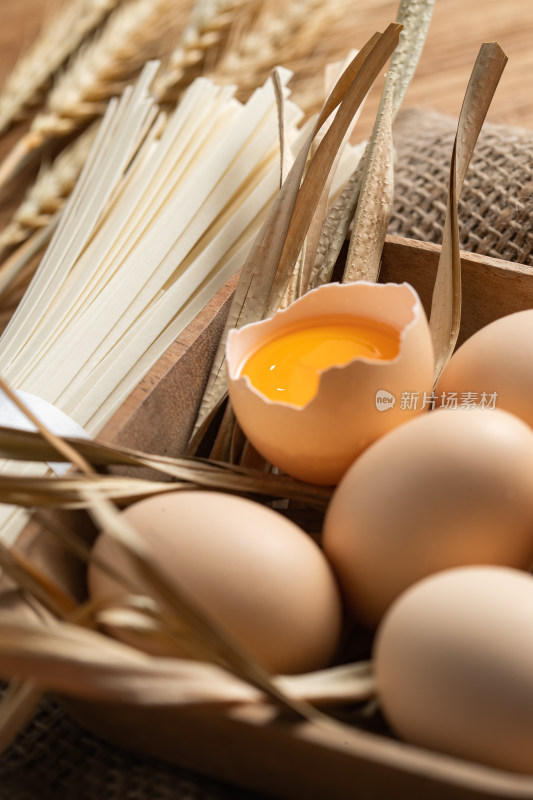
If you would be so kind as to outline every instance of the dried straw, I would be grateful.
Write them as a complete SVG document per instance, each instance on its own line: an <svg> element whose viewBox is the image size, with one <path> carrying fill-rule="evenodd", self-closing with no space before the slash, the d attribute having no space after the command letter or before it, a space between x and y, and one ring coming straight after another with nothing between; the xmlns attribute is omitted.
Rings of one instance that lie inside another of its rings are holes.
<svg viewBox="0 0 533 800"><path fill-rule="evenodd" d="M264 702L269 693L263 693L210 664L169 658L161 659L144 654L120 642L106 639L98 633L68 624L55 625L45 630L39 624L7 622L0 625L0 675L18 673L24 678L34 680L42 689L86 699L152 706L157 705L177 708L192 704L224 707L235 704ZM329 670L297 676L277 676L270 681L273 690L286 698L290 706L299 706L304 702L328 706L365 701L375 696L375 685L371 667L366 661ZM329 724L342 730L341 724L328 720Z"/></svg>
<svg viewBox="0 0 533 800"><path fill-rule="evenodd" d="M289 483L282 476L266 475L259 471L248 470L240 474L225 473L217 468L199 470L189 469L189 476L187 480L172 483L140 478L113 476L97 476L86 482L81 478L70 475L59 478L51 476L40 476L32 477L0 474L0 502L31 509L37 506L68 509L81 509L87 507L87 501L80 498L80 491L89 490L99 497L110 500L123 507L155 495L200 488L254 496L262 495L272 499L280 498L293 500L324 511L330 496L324 490L317 497L309 486Z"/></svg>
<svg viewBox="0 0 533 800"><path fill-rule="evenodd" d="M270 676L220 629L169 586L151 562L151 553L140 544L137 535L111 507L96 500L93 512L104 524L156 593L164 598L168 610L159 609L150 599L126 594L119 601L89 602L75 607L49 579L22 559L0 556L0 560L29 595L39 597L54 616L29 621L17 614L0 614L0 676L5 677L17 676L0 708L0 753L4 750L30 717L43 692L50 690L77 697L151 705L158 704L176 708L184 704L217 705L264 702L269 699L318 724L339 727L337 723L317 712L314 707L361 703L375 697L376 687L371 662L360 662L300 676ZM95 621L161 641L179 651L189 652L196 661L156 658L85 628ZM97 563L117 580L123 580L112 565ZM84 559L89 557L89 551L83 545L79 551ZM74 533L70 543L75 544L78 537ZM62 442L58 439L57 448L62 449Z"/></svg>
<svg viewBox="0 0 533 800"><path fill-rule="evenodd" d="M289 698L271 679L264 667L251 656L244 647L185 596L162 572L149 547L112 503L97 494L85 483L79 490L79 496L88 506L90 515L99 529L106 530L134 570L148 585L170 615L170 625L167 630L171 636L174 630L173 619L179 632L185 625L192 650L198 657L223 667L262 691L278 704L306 718L312 718L316 715L311 707L301 701ZM54 434L36 418L4 380L0 377L0 387L10 399L30 420L47 443L66 459L79 468L89 481L96 476L94 469L72 445ZM93 633L66 624L56 626L60 637L72 637L78 654L83 648L84 637ZM26 642L26 648L33 649L36 645L43 652L53 643L52 629L35 628L31 643ZM33 594L36 585L29 569L18 576L24 581L23 587ZM5 625L0 634L6 647L5 655L9 660L9 626ZM121 662L125 668L129 660L120 658ZM67 654L64 645L60 648ZM97 650L97 639L93 644ZM127 658L129 648L124 652Z"/></svg>
<svg viewBox="0 0 533 800"><path fill-rule="evenodd" d="M113 14L97 38L81 49L49 93L44 111L35 117L28 132L18 142L0 167L0 187L4 186L28 160L33 159L47 143L70 135L104 113L107 101L119 92L141 69L148 60L165 56L178 36L186 17L186 0L131 0Z"/></svg>
<svg viewBox="0 0 533 800"><path fill-rule="evenodd" d="M20 57L6 80L0 95L0 133L4 132L11 124L24 118L36 104L43 99L46 87L50 80L71 55L75 52L87 36L93 32L119 4L120 0L65 0L52 17L44 25L39 36L25 54Z"/></svg>
<svg viewBox="0 0 533 800"><path fill-rule="evenodd" d="M269 474L238 466L198 459L166 457L93 441L66 439L68 443L82 455L86 462L94 466L122 466L147 468L173 479L173 484L107 475L94 477L95 488L106 496L131 501L137 494L147 496L151 493L186 488L199 488L270 497L289 498L315 509L325 510L332 491L326 488L312 486L283 475ZM24 478L5 475L0 477L0 496L3 502L12 502L30 507L37 504L57 506L80 506L81 501L76 493L79 486L71 475L61 479L37 477ZM0 455L4 458L20 460L48 462L58 458L53 448L45 443L38 434L0 427Z"/></svg>
<svg viewBox="0 0 533 800"><path fill-rule="evenodd" d="M299 676L270 676L222 632L169 587L152 565L149 552L139 550L137 536L110 507L97 503L99 515L105 517L106 529L111 530L155 590L172 601L173 612L161 610L148 598L124 595L118 605L87 603L74 607L50 581L37 570L19 559L16 563L22 567L13 574L30 598L37 593L53 616L43 616L34 600L30 604L40 612L31 621L17 613L0 614L0 675L7 678L17 675L0 708L0 752L4 751L30 717L44 691L53 691L77 697L179 708L182 704L219 705L263 702L270 699L321 725L339 728L339 724L317 712L314 707L362 703L375 697L376 687L371 662L360 662ZM85 628L95 620L161 640L171 646L173 642L209 663L171 658L159 659ZM112 566L99 562L99 566L120 581L120 576ZM82 558L88 558L89 552L82 546ZM219 668L221 662L233 675Z"/></svg>

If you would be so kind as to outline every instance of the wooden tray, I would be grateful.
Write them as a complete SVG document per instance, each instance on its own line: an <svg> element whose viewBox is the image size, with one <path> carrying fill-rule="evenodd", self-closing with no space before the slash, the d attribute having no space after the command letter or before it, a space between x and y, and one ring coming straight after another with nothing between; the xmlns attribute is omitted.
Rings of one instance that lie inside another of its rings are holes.
<svg viewBox="0 0 533 800"><path fill-rule="evenodd" d="M237 785L272 794L277 797L310 800L390 800L394 797L458 800L480 798L533 798L533 778L506 773L417 748L386 737L349 727L343 735L333 728L279 720L273 707L244 705L224 710L195 705L179 708L142 708L121 704L99 704L65 700L64 706L82 725L112 742L172 761ZM177 455L182 452L193 424L199 400L227 312L233 283L224 287L152 369L106 427L99 438L148 451ZM514 264L462 253L464 309L460 340L499 316L533 307L533 269ZM428 312L439 253L439 247L389 236L384 249L380 281L411 282L418 291ZM58 572L58 555L40 547L42 541L33 528L28 528L19 546Z"/></svg>

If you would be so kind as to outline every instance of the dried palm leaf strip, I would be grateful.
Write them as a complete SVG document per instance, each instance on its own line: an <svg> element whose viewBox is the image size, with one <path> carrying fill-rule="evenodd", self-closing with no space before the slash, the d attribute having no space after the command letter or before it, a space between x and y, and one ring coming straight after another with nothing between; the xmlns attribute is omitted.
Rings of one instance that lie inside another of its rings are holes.
<svg viewBox="0 0 533 800"><path fill-rule="evenodd" d="M317 250L321 239L323 227L330 203L330 185L337 171L338 162L348 143L361 112L363 105L362 103L354 115L345 135L343 143L336 156L309 227L299 258L293 270L292 276L280 306L284 308L307 291L316 257ZM352 52L350 56L343 64L331 64L326 71L326 81L327 95L330 92L336 80L356 53ZM332 121L331 116L313 142L312 152L317 149ZM357 163L362 154L365 146L357 148Z"/></svg>
<svg viewBox="0 0 533 800"><path fill-rule="evenodd" d="M487 43L482 45L475 63L466 91L459 118L457 131L452 154L447 207L442 246L432 300L430 323L435 360L435 383L452 354L458 338L461 316L461 266L459 242L458 205L465 177L475 145L492 99L508 59L497 43Z"/></svg>
<svg viewBox="0 0 533 800"><path fill-rule="evenodd" d="M359 165L338 201L330 209L317 250L317 255L309 283L310 289L329 280L357 208L360 209L350 256L350 264L354 261L356 250L365 231L371 236L373 220L377 203L380 222L380 235L366 243L373 252L381 252L379 245L392 202L392 148L391 125L402 103L422 52L433 11L435 0L401 0L396 21L404 26L398 47L392 56L376 121L371 139ZM376 181L380 183L385 193L383 197L375 197ZM374 269L369 268L368 272L376 276L376 257L373 256ZM351 266L345 280L353 279ZM365 186L363 196L360 201L361 186Z"/></svg>
<svg viewBox="0 0 533 800"><path fill-rule="evenodd" d="M357 204L343 276L344 283L360 280L377 281L381 260L381 255L390 219L394 190L393 144L392 135L392 105L394 82L391 78L386 84L376 123L365 158Z"/></svg>

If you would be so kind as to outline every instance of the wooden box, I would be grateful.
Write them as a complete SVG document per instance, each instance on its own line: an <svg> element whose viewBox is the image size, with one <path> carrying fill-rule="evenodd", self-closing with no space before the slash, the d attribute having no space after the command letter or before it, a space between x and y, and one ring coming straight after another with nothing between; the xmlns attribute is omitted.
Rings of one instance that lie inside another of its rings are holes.
<svg viewBox="0 0 533 800"><path fill-rule="evenodd" d="M434 800L471 800L485 798L533 798L533 778L507 773L407 745L390 737L347 726L341 731L333 726L280 720L271 705L242 705L222 709L196 703L179 707L135 707L120 703L102 704L65 700L65 707L88 729L113 742L157 756L238 785L279 797L306 800L387 800L394 798ZM101 439L152 452L179 455L187 440L224 321L233 285L227 284L162 357L102 432ZM461 341L497 317L533 306L533 270L519 265L463 253L463 314ZM439 253L439 247L389 236L385 246L380 280L413 283L428 312ZM35 531L28 530L20 546L42 560Z"/></svg>

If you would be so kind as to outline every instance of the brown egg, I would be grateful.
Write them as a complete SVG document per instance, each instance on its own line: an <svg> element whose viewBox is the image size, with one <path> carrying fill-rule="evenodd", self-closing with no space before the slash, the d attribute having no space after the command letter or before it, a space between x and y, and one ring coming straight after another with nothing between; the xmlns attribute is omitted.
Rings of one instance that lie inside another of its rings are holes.
<svg viewBox="0 0 533 800"><path fill-rule="evenodd" d="M450 567L479 563L498 564L527 569L533 561L533 431L518 418L503 410L436 410L407 423L376 442L356 461L336 489L326 515L323 542L325 552L335 570L346 598L355 617L368 626L375 626L394 599L411 584L432 573Z"/></svg>
<svg viewBox="0 0 533 800"><path fill-rule="evenodd" d="M501 318L482 328L462 344L443 371L437 385L436 392L440 406L469 403L487 407L495 407L512 412L533 427L533 310L525 310Z"/></svg>
<svg viewBox="0 0 533 800"><path fill-rule="evenodd" d="M361 281L349 284L328 284L309 292L284 310L277 312L272 318L230 331L227 348L228 385L231 401L240 425L254 446L268 461L294 477L316 484L336 484L361 451L383 434L425 410L422 406L401 407L401 393L430 394L433 381L433 353L428 324L418 295L409 284L376 284ZM299 329L339 318L392 330L396 339L394 354L380 360L359 356L314 371L320 374L316 391L302 406L281 399L274 400L254 386L243 370L248 359L264 344L295 328Z"/></svg>
<svg viewBox="0 0 533 800"><path fill-rule="evenodd" d="M507 568L479 566L445 571L417 583L398 598L385 617L378 631L374 649L374 662L379 699L385 716L395 732L411 743L503 769L533 774L533 649L531 635L533 628L533 578L528 574Z"/></svg>
<svg viewBox="0 0 533 800"><path fill-rule="evenodd" d="M147 543L164 575L274 672L285 673L303 672L326 666L334 654L340 634L341 608L339 593L331 568L316 543L296 525L271 509L246 499L222 493L199 491L182 491L149 498L134 505L121 512ZM88 577L90 596L96 599L124 593L122 588L91 564ZM110 538L104 532L97 541L93 552L102 558L111 558L113 565L131 576L133 571L117 553ZM149 594L149 589L139 577L134 577L141 593Z"/></svg>

